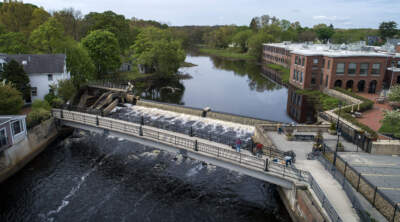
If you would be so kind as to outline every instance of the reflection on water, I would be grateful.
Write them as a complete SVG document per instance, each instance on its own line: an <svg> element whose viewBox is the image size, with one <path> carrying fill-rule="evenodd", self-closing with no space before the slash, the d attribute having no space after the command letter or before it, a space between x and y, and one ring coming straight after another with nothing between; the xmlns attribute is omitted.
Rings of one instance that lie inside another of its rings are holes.
<svg viewBox="0 0 400 222"><path fill-rule="evenodd" d="M311 124L316 122L317 120L316 116L316 112L312 101L306 96L300 94L296 92L297 89L292 86L289 86L288 96L287 107L287 111L289 116L299 123L304 123Z"/></svg>
<svg viewBox="0 0 400 222"><path fill-rule="evenodd" d="M144 98L158 101L179 104L199 108L210 107L214 110L259 118L284 122L291 122L293 121L286 113L287 89L262 75L261 66L253 62L220 58L206 56L188 55L186 61L198 65L194 67L182 68L178 71L182 73L191 75L194 78L183 80L171 80L165 79L157 80L153 80L142 86L140 92Z"/></svg>

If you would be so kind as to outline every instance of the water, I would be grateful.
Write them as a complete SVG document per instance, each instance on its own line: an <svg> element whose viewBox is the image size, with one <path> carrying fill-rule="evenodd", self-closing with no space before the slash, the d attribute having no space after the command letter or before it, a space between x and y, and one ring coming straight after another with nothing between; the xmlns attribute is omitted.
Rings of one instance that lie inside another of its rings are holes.
<svg viewBox="0 0 400 222"><path fill-rule="evenodd" d="M186 74L190 74L193 78L179 81L158 81L143 94L144 98L165 102L174 103L199 108L210 107L214 110L219 111L288 123L293 121L287 114L286 110L288 97L288 89L276 83L261 75L262 71L261 66L251 62L239 60L230 60L216 57L193 55L188 55L185 61L198 65L194 67L182 68L179 71ZM177 89L172 92L171 88Z"/></svg>
<svg viewBox="0 0 400 222"><path fill-rule="evenodd" d="M290 221L289 217L272 186L261 181L178 155L161 151L135 143L98 134L81 133L73 137L54 143L18 173L0 185L0 221L155 221Z"/></svg>

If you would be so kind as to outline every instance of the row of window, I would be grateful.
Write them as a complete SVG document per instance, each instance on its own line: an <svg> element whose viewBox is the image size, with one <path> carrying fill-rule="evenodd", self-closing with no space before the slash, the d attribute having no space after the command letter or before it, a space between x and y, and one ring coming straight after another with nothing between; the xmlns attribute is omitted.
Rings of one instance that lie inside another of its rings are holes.
<svg viewBox="0 0 400 222"><path fill-rule="evenodd" d="M303 72L299 71L295 69L293 75L293 80L298 81L301 83L303 82Z"/></svg>
<svg viewBox="0 0 400 222"><path fill-rule="evenodd" d="M269 60L269 61L273 61L282 63L286 63L286 60L282 58L276 57L269 55L265 55L264 59L265 58Z"/></svg>
<svg viewBox="0 0 400 222"><path fill-rule="evenodd" d="M288 51L286 49L280 48L269 46L264 46L264 51L267 51L277 53L284 55L288 55Z"/></svg>
<svg viewBox="0 0 400 222"><path fill-rule="evenodd" d="M359 65L359 74L362 75L368 75L370 63L362 63L360 64ZM347 73L350 75L355 75L357 71L358 64L356 63L350 63L348 64ZM381 71L381 64L379 63L376 63L372 64L371 74L375 75L379 75ZM345 72L345 63L337 63L336 72L336 74L344 74Z"/></svg>

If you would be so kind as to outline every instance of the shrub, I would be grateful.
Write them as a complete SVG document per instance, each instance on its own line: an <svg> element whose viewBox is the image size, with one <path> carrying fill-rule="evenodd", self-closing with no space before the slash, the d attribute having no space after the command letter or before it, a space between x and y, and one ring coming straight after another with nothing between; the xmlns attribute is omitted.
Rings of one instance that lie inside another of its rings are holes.
<svg viewBox="0 0 400 222"><path fill-rule="evenodd" d="M61 108L64 103L64 102L61 98L57 97L53 99L51 104L50 105L54 108Z"/></svg>
<svg viewBox="0 0 400 222"><path fill-rule="evenodd" d="M49 110L47 110L43 108L34 108L27 116L27 120L26 118L27 123L27 127L30 129L44 121L50 118L51 115Z"/></svg>
<svg viewBox="0 0 400 222"><path fill-rule="evenodd" d="M3 82L4 83L0 83L0 115L7 115L18 114L24 104L24 102L22 98L22 94L17 90L10 84L6 84Z"/></svg>
<svg viewBox="0 0 400 222"><path fill-rule="evenodd" d="M389 92L388 97L389 101L396 102L400 102L400 85L396 85L398 86L395 86L390 89L390 94Z"/></svg>
<svg viewBox="0 0 400 222"><path fill-rule="evenodd" d="M45 100L35 100L32 104L32 110L39 109L44 109L50 111L51 109L51 107L49 103Z"/></svg>
<svg viewBox="0 0 400 222"><path fill-rule="evenodd" d="M45 98L45 102L46 100L51 106L53 99L57 98L57 96L53 93L48 93L50 94L45 95L44 100Z"/></svg>
<svg viewBox="0 0 400 222"><path fill-rule="evenodd" d="M69 101L70 100L74 97L77 92L77 90L74 85L72 80L70 79L68 80L63 80L59 81L58 86L58 96L65 101Z"/></svg>

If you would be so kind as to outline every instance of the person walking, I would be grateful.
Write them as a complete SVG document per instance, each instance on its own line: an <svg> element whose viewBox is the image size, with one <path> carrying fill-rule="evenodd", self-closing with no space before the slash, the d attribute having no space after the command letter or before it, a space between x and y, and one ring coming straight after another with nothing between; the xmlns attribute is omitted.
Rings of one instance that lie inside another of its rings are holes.
<svg viewBox="0 0 400 222"><path fill-rule="evenodd" d="M236 148L237 152L240 152L242 142L241 141L239 137L236 142Z"/></svg>

